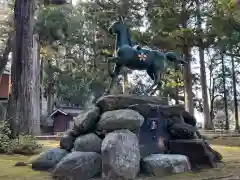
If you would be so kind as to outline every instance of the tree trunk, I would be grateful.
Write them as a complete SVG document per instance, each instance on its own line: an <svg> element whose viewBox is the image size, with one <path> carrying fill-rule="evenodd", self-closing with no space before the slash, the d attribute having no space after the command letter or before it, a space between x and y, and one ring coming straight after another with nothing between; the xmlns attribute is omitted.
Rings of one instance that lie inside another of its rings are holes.
<svg viewBox="0 0 240 180"><path fill-rule="evenodd" d="M40 63L40 116L44 115L43 114L43 97L44 99L43 94L44 90L43 85L43 70L44 66L43 65L43 60L45 59L41 58Z"/></svg>
<svg viewBox="0 0 240 180"><path fill-rule="evenodd" d="M199 45L199 50L200 68L200 77L202 92L203 107L204 121L204 125L205 129L212 129L213 127L213 126L210 115L209 99L207 86L206 71L204 57L204 50L202 38L201 38L203 33L202 28L202 23L200 11L200 4L199 0L196 1L197 19L197 26L199 37L198 41Z"/></svg>
<svg viewBox="0 0 240 180"><path fill-rule="evenodd" d="M193 97L194 99L192 88L192 81L191 64L191 52L190 54L191 49L187 44L186 42L183 42L183 46L182 51L184 55L184 60L188 63L186 64L185 65L183 70L184 84L184 90L185 102L185 106L186 110L190 113L190 115L194 116L194 106ZM185 29L188 28L187 21L187 19L184 19L182 23L182 27ZM186 4L187 4L184 0L182 3L182 13L185 13L186 9Z"/></svg>
<svg viewBox="0 0 240 180"><path fill-rule="evenodd" d="M177 63L177 62L174 63L175 69L175 71L177 74L175 78L176 85L175 90L176 97L175 100L175 104L179 104L180 103L179 100L179 96L178 98L179 94L179 79L178 72L180 68L179 67Z"/></svg>
<svg viewBox="0 0 240 180"><path fill-rule="evenodd" d="M34 0L15 0L14 15L16 36L15 41L13 48L13 60L12 67L13 67L11 76L12 78L12 92L10 97L9 108L8 116L11 120L12 124L13 136L20 134L18 133L31 134L36 134L34 126L35 124L34 119L34 115L33 100L32 93L34 89L34 84L32 84L32 79L33 73L32 69L33 63L33 30L35 2Z"/></svg>
<svg viewBox="0 0 240 180"><path fill-rule="evenodd" d="M225 123L225 129L228 130L229 128L228 112L228 102L227 98L226 85L226 81L225 76L226 76L225 72L225 68L224 59L223 51L221 48L221 56L222 72L223 83L224 99L225 115L226 116Z"/></svg>
<svg viewBox="0 0 240 180"><path fill-rule="evenodd" d="M188 112L193 116L194 116L194 104L193 100L192 83L192 82L191 63L191 57L190 50L187 46L183 48L183 52L185 57L185 61L189 63L187 65L186 63L183 72L184 70L184 80L185 96L185 107Z"/></svg>
<svg viewBox="0 0 240 180"><path fill-rule="evenodd" d="M52 76L50 77L49 78L47 84L47 90L46 88L47 96L47 112L49 116L52 112L54 108L54 94L55 82L54 78L53 73L48 75ZM52 67L53 69L51 62L51 60L49 60L47 61L48 65L47 63L49 70L53 71L52 70Z"/></svg>
<svg viewBox="0 0 240 180"><path fill-rule="evenodd" d="M54 107L54 96L53 92L54 88L54 84L50 82L49 84L48 82L48 87L47 92L48 90L47 99L47 110L49 116L53 111Z"/></svg>
<svg viewBox="0 0 240 180"><path fill-rule="evenodd" d="M235 130L238 131L239 131L239 122L238 107L237 93L236 80L235 65L234 61L234 57L232 56L231 55L232 70L232 82L233 86L234 100L235 117Z"/></svg>
<svg viewBox="0 0 240 180"><path fill-rule="evenodd" d="M39 40L38 36L39 35L35 34L33 40L33 47L32 52L33 50L32 67L32 77L31 81L32 83L31 96L32 109L33 131L34 135L39 135L41 134L40 125L40 48L38 40Z"/></svg>
<svg viewBox="0 0 240 180"><path fill-rule="evenodd" d="M210 109L210 114L211 122L213 122L214 116L214 107L215 93L215 89L214 88L215 84L215 80L213 77L212 82L211 96L210 100L211 98Z"/></svg>

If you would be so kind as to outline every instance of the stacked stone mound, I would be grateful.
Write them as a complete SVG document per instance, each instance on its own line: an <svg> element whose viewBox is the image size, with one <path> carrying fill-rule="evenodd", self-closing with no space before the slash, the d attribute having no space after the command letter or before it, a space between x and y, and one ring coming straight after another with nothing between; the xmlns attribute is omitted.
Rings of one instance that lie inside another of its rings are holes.
<svg viewBox="0 0 240 180"><path fill-rule="evenodd" d="M52 149L42 153L38 158L32 162L32 168L36 170L51 170L54 179L65 180L90 179L101 175L102 178L108 180L126 180L135 179L140 172L157 176L161 176L188 171L195 167L202 165L209 165L212 167L216 167L216 162L221 160L221 155L211 149L205 140L201 139L200 135L195 128L196 124L196 120L187 113L182 106L168 106L167 103L155 97L118 95L116 96L107 96L100 98L97 102L95 107L79 115L75 120L74 128L65 134L60 141L60 147ZM139 141L139 136L141 136L141 127L146 118L149 114L151 109L158 107L160 121L162 118L168 121L167 130L172 137L165 142L166 148L164 152L145 154L141 152Z"/></svg>

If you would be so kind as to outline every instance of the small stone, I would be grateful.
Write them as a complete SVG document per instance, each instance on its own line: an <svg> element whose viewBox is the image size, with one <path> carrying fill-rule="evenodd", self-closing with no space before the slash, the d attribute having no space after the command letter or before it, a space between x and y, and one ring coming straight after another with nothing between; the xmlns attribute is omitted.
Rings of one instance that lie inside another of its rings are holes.
<svg viewBox="0 0 240 180"><path fill-rule="evenodd" d="M110 132L115 130L126 129L134 131L139 130L144 120L144 119L138 112L128 109L123 109L121 110L109 111L102 114L100 121L98 123L96 128L97 130L106 131Z"/></svg>
<svg viewBox="0 0 240 180"><path fill-rule="evenodd" d="M101 147L102 141L96 134L92 133L88 134L78 137L75 141L74 144L74 151L88 152L92 152L101 153Z"/></svg>
<svg viewBox="0 0 240 180"><path fill-rule="evenodd" d="M70 151L73 147L74 142L76 138L76 137L73 136L69 134L67 134L63 135L60 139L60 148L62 149L66 149L64 150Z"/></svg>
<svg viewBox="0 0 240 180"><path fill-rule="evenodd" d="M173 174L187 172L191 170L191 168L190 163L187 157L183 155L169 154L153 154L143 158L142 163L142 167L144 172L156 176L160 177Z"/></svg>
<svg viewBox="0 0 240 180"><path fill-rule="evenodd" d="M62 179L67 180L79 180L77 179L86 180L92 178L101 173L101 156L98 154L94 152L72 152L65 157L58 163L56 167L53 171L52 174L53 178L58 180Z"/></svg>
<svg viewBox="0 0 240 180"><path fill-rule="evenodd" d="M17 162L14 166L20 167L23 166L28 166L28 164L24 162Z"/></svg>
<svg viewBox="0 0 240 180"><path fill-rule="evenodd" d="M74 123L74 131L76 131L80 134L84 134L91 131L92 130L94 130L94 128L99 119L100 113L100 109L97 107L95 107L82 113L75 118Z"/></svg>
<svg viewBox="0 0 240 180"><path fill-rule="evenodd" d="M37 170L47 171L55 167L58 162L61 162L59 161L69 153L66 150L57 148L54 148L40 154L36 159L32 161L32 169Z"/></svg>
<svg viewBox="0 0 240 180"><path fill-rule="evenodd" d="M74 127L72 129L68 130L66 134L67 134L73 137L77 137L81 135Z"/></svg>

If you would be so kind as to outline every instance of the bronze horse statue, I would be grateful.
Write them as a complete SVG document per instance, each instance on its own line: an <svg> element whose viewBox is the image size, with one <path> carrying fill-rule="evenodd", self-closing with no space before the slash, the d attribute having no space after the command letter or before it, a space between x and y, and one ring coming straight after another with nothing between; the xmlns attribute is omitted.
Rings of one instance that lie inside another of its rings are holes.
<svg viewBox="0 0 240 180"><path fill-rule="evenodd" d="M154 50L146 48L141 48L139 45L133 46L131 39L130 32L129 28L125 25L123 20L119 20L112 23L108 30L110 34L116 36L115 47L115 52L113 56L108 58L108 67L109 73L112 79L107 90L104 94L109 94L113 86L116 82L121 70L124 66L130 69L135 70L146 70L147 73L154 82L144 93L150 93L153 88L158 85L161 81L162 76L167 66L167 61L172 61L177 62L183 64L187 62L177 58L177 55L173 52L168 52L164 53L164 52L158 50ZM114 71L111 71L110 63L115 63Z"/></svg>

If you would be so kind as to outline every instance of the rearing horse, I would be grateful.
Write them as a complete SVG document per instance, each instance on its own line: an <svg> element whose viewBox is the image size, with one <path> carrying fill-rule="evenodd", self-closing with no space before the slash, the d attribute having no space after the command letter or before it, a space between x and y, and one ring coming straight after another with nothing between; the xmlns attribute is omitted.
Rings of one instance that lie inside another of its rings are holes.
<svg viewBox="0 0 240 180"><path fill-rule="evenodd" d="M112 79L106 92L104 93L109 94L113 86L116 82L118 76L121 70L124 66L130 69L135 70L146 70L147 73L154 82L144 93L149 93L154 87L160 83L163 74L166 68L167 64L167 60L172 61L177 61L181 63L186 63L183 61L178 59L174 52L169 52L165 53L160 51L143 48L139 46L133 46L131 40L130 31L128 27L124 24L123 19L119 21L115 21L108 29L110 34L116 36L115 47L115 52L113 57L108 57L108 67L109 73ZM110 63L115 63L115 67L112 73L110 69Z"/></svg>

